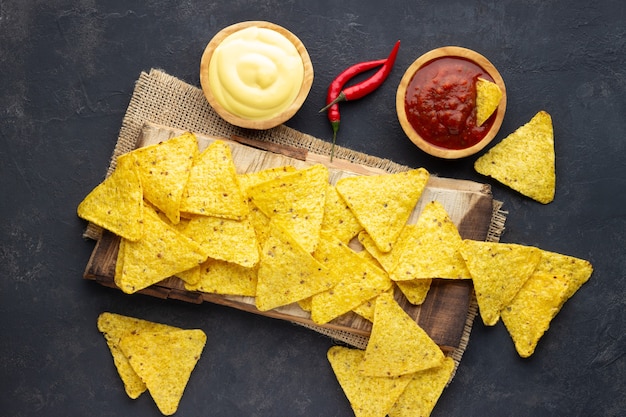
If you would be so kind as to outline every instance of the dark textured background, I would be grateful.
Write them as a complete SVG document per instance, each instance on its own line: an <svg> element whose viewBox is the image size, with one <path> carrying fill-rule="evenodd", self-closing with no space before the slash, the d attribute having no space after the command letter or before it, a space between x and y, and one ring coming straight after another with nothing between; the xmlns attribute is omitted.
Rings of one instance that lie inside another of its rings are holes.
<svg viewBox="0 0 626 417"><path fill-rule="evenodd" d="M154 67L199 86L198 66L204 46L219 29L242 20L268 20L292 30L307 46L317 74L306 104L287 125L327 140L332 134L324 115L318 114L329 82L340 70L357 61L385 57L397 38L403 41L394 71L383 87L366 99L342 106L343 118L338 140L341 145L414 167L422 166L439 175L493 183L493 193L510 213L503 241L537 246L590 260L596 268L593 277L562 309L531 359L520 360L502 323L490 329L477 322L455 380L443 394L433 416L617 416L626 414L626 298L625 293L626 157L626 3L620 0L590 1L518 0L468 1L346 1L54 0L1 0L0 13L0 414L7 416L155 416L160 414L148 394L135 401L127 399L95 320L103 310L207 331L209 343L189 383L177 416L351 416L351 409L324 357L333 341L298 326L209 304L199 306L123 294L80 278L94 244L80 238L85 223L75 216L76 205L103 177L136 80L140 73ZM444 45L460 45L480 51L498 67L508 87L508 110L497 142L544 108L553 116L556 142L557 186L555 201L545 207L475 174L472 168L474 158L453 162L427 157L409 142L399 126L394 111L395 90L404 70L423 52Z"/></svg>

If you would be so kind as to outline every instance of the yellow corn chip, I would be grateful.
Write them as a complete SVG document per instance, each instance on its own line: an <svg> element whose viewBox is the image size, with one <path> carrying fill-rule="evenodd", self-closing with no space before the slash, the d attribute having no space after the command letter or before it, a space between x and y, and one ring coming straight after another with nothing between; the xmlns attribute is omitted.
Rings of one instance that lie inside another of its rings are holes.
<svg viewBox="0 0 626 417"><path fill-rule="evenodd" d="M241 220L230 219L210 216L196 216L190 220L182 232L186 236L200 244L205 252L210 258L221 260L238 264L245 267L253 267L259 262L259 247L255 231L247 217Z"/></svg>
<svg viewBox="0 0 626 417"><path fill-rule="evenodd" d="M256 306L261 311L265 311L296 302L328 289L334 284L327 268L313 257L306 249L302 247L288 231L284 230L280 224L272 221L270 227L270 234L263 248L259 265L256 299Z"/></svg>
<svg viewBox="0 0 626 417"><path fill-rule="evenodd" d="M554 199L555 189L555 161L554 140L551 116L546 111L540 111L531 120L504 139L475 161L474 168L479 173L491 177L526 196L544 204L550 203Z"/></svg>
<svg viewBox="0 0 626 417"><path fill-rule="evenodd" d="M498 107L502 98L503 94L500 88L496 83L480 78L478 78L476 84L476 125L481 126L493 114Z"/></svg>
<svg viewBox="0 0 626 417"><path fill-rule="evenodd" d="M382 252L389 252L401 232L424 189L429 176L428 172L424 168L420 168L400 173L349 177L340 179L337 183L336 187L339 194L346 202L362 226L368 233Z"/></svg>
<svg viewBox="0 0 626 417"><path fill-rule="evenodd" d="M242 174L238 176L241 188L247 195L247 190L252 186L281 177L290 173L297 171L295 167L288 165L270 168L259 171Z"/></svg>
<svg viewBox="0 0 626 417"><path fill-rule="evenodd" d="M120 349L119 344L123 338L134 333L139 333L145 331L152 332L177 330L177 328L117 314L105 312L99 315L97 323L98 330L103 333L107 344L113 357L116 368L124 384L126 393L130 398L135 399L146 390L146 385L133 369L129 363L127 358Z"/></svg>
<svg viewBox="0 0 626 417"><path fill-rule="evenodd" d="M191 133L186 133L179 136L160 143L136 149L132 152L135 156L143 188L144 197L164 213L176 225L180 219L180 202L189 176L193 161L198 151L196 136Z"/></svg>
<svg viewBox="0 0 626 417"><path fill-rule="evenodd" d="M501 313L502 319L514 342L516 350L521 357L530 357L534 352L539 340L548 329L551 322L563 305L591 275L592 271L591 265L588 261L552 252L542 251L542 257L535 271L520 290L511 303L504 308Z"/></svg>
<svg viewBox="0 0 626 417"><path fill-rule="evenodd" d="M117 158L117 167L110 176L92 190L79 205L77 209L78 216L110 231L119 236L132 241L136 241L142 236L143 230L143 192L140 178L134 167L134 154L125 154Z"/></svg>
<svg viewBox="0 0 626 417"><path fill-rule="evenodd" d="M364 375L381 377L403 375L413 373L441 365L444 358L443 352L424 330L407 314L394 299L392 294L385 293L376 298L374 322L363 360L359 367Z"/></svg>
<svg viewBox="0 0 626 417"><path fill-rule="evenodd" d="M248 219L255 232L255 233L259 247L263 246L269 235L270 229L269 227L270 223L270 218L267 216L257 207L253 203L249 203L250 209L248 216Z"/></svg>
<svg viewBox="0 0 626 417"><path fill-rule="evenodd" d="M171 415L176 412L190 376L204 348L206 341L206 335L202 330L195 329L191 330L175 330L167 332L144 332L124 337L120 342L120 348L137 374L142 379L160 411L165 415Z"/></svg>
<svg viewBox="0 0 626 417"><path fill-rule="evenodd" d="M375 321L374 320L376 299L377 299L378 295L370 299L353 309L354 312L364 318L371 322ZM396 287L392 285L386 292L390 292L393 293Z"/></svg>
<svg viewBox="0 0 626 417"><path fill-rule="evenodd" d="M407 228L409 232L395 267L390 274L390 278L395 281L403 281L421 278L470 278L469 272L459 251L462 239L456 227L449 217L447 212L441 203L433 200L425 206L418 219L415 227Z"/></svg>
<svg viewBox="0 0 626 417"><path fill-rule="evenodd" d="M496 324L500 317L501 310L508 305L531 275L537 266L541 258L541 251L537 248L523 245L469 240L464 240L460 248L461 254L465 260L473 281L480 314L485 325L492 326Z"/></svg>
<svg viewBox="0 0 626 417"><path fill-rule="evenodd" d="M415 280L403 281L399 281L395 282L398 287L402 292L410 303L416 305L421 305L425 300L427 296L430 289L432 283L432 279L413 279Z"/></svg>
<svg viewBox="0 0 626 417"><path fill-rule="evenodd" d="M200 269L200 265L188 269L177 273L176 274L177 277L184 281L186 287L188 286L192 287L198 285L201 277Z"/></svg>
<svg viewBox="0 0 626 417"><path fill-rule="evenodd" d="M322 233L331 233L344 243L348 243L363 229L359 222L343 199L338 193L335 186L328 184L328 188L326 194L324 213L321 229Z"/></svg>
<svg viewBox="0 0 626 417"><path fill-rule="evenodd" d="M436 367L415 373L410 383L409 383L400 397L389 412L389 417L409 417L430 416L440 396L450 379L455 366L453 358L446 357L441 365Z"/></svg>
<svg viewBox="0 0 626 417"><path fill-rule="evenodd" d="M328 181L328 169L323 165L317 164L310 167L249 187L247 193L252 202L267 216L274 220L293 235L296 240L304 247L307 252L313 252L317 246L324 209L325 197Z"/></svg>
<svg viewBox="0 0 626 417"><path fill-rule="evenodd" d="M210 258L197 268L198 272L198 280L196 284L185 284L185 288L190 291L197 291L216 294L246 296L254 296L256 292L258 267L244 267L237 264Z"/></svg>
<svg viewBox="0 0 626 417"><path fill-rule="evenodd" d="M333 237L323 235L314 256L334 274L336 284L331 288L312 297L311 318L317 324L324 324L343 314L348 312L375 296L389 289L393 285L387 274L375 264L363 258L339 240Z"/></svg>
<svg viewBox="0 0 626 417"><path fill-rule="evenodd" d="M117 286L126 293L133 293L178 273L199 265L206 259L207 255L197 243L173 229L161 220L156 212L149 205L144 205L144 237L136 242L126 241L123 246L123 264L114 279Z"/></svg>
<svg viewBox="0 0 626 417"><path fill-rule="evenodd" d="M200 154L194 160L180 204L180 212L221 217L240 220L248 213L248 207L245 196L240 187L230 148L225 142L219 140L212 143Z"/></svg>
<svg viewBox="0 0 626 417"><path fill-rule="evenodd" d="M327 353L327 357L338 381L350 403L356 417L385 417L412 379L412 375L408 375L385 377L377 377L365 376L358 370L365 353L361 350L338 346L332 346Z"/></svg>

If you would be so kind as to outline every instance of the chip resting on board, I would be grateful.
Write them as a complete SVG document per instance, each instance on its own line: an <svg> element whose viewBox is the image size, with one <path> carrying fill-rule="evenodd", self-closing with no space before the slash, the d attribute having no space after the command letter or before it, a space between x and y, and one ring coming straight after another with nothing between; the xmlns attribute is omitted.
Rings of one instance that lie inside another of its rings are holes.
<svg viewBox="0 0 626 417"><path fill-rule="evenodd" d="M240 187L239 181L229 145L219 140L212 143L194 159L189 175L187 183L180 202L180 212L240 220L248 213L248 207L245 196Z"/></svg>
<svg viewBox="0 0 626 417"><path fill-rule="evenodd" d="M364 375L377 377L402 375L409 374L440 365L445 357L439 347L421 327L403 310L390 293L382 293L376 300L373 325L371 333L360 368Z"/></svg>
<svg viewBox="0 0 626 417"><path fill-rule="evenodd" d="M380 251L389 252L409 218L426 185L429 175L425 169L421 168L398 173L348 177L340 179L336 185L337 191L346 202L360 223L374 241Z"/></svg>
<svg viewBox="0 0 626 417"><path fill-rule="evenodd" d="M412 375L407 375L384 377L373 377L364 375L358 370L365 354L362 350L333 345L327 352L327 357L338 381L352 407L355 417L385 417L412 379Z"/></svg>
<svg viewBox="0 0 626 417"><path fill-rule="evenodd" d="M310 167L293 172L286 175L248 187L247 193L253 204L257 206L263 213L291 233L298 242L310 253L314 251L318 243L321 224L324 212L325 196L329 178L328 169L323 165L317 164Z"/></svg>
<svg viewBox="0 0 626 417"><path fill-rule="evenodd" d="M556 178L555 169L555 157L553 127L550 115L544 111L540 111L527 123L508 136L475 161L474 168L479 173L491 177L526 196L544 204L550 203L554 199Z"/></svg>
<svg viewBox="0 0 626 417"><path fill-rule="evenodd" d="M515 296L534 271L541 258L541 252L538 248L516 244L477 241L465 239L460 248L461 254L465 260L473 281L480 314L485 325L492 326L496 324L500 317L500 312Z"/></svg>
<svg viewBox="0 0 626 417"><path fill-rule="evenodd" d="M476 123L478 126L482 126L496 110L499 105L503 95L502 91L496 83L486 80L482 78L478 78L476 82Z"/></svg>
<svg viewBox="0 0 626 417"><path fill-rule="evenodd" d="M187 182L193 161L198 152L197 138L191 133L184 134L156 144L136 149L132 151L136 158L136 162L143 187L144 197L164 213L173 224L177 224L180 220L180 205L184 189Z"/></svg>
<svg viewBox="0 0 626 417"><path fill-rule="evenodd" d="M143 191L140 179L135 167L133 154L125 154L118 157L115 170L101 183L92 190L79 205L77 209L78 216L110 231L119 236L132 241L136 241L143 235Z"/></svg>
<svg viewBox="0 0 626 417"><path fill-rule="evenodd" d="M150 394L161 412L165 415L172 415L177 411L178 406L193 370L200 357L206 342L206 335L202 330L194 329L190 330L175 330L167 332L143 332L125 337L120 342L120 348L139 377L144 381Z"/></svg>

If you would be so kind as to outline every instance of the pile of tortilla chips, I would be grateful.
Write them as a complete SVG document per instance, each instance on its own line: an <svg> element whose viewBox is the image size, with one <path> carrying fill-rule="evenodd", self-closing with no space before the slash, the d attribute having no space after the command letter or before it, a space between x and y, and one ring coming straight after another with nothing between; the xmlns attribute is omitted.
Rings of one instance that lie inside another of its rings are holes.
<svg viewBox="0 0 626 417"><path fill-rule="evenodd" d="M148 390L162 414L171 415L176 412L189 378L205 346L206 336L202 330L196 329L187 330L112 313L102 313L98 319L98 328L103 334L113 357L116 368L123 382L127 395L133 399L138 398L144 391Z"/></svg>
<svg viewBox="0 0 626 417"><path fill-rule="evenodd" d="M555 315L592 273L590 262L524 245L463 240L443 205L435 200L425 204L414 225L407 223L428 181L429 173L421 168L393 174L342 177L332 186L327 167L317 164L297 169L291 165L238 174L227 142L216 140L200 153L195 135L187 133L167 141L141 148L118 157L116 170L90 193L78 206L78 215L122 237L116 265L115 284L126 293L134 293L174 275L183 280L186 290L253 297L260 312L294 304L309 312L313 322L321 326L345 314L356 313L373 322L371 336L365 351L336 347L327 352L329 360L357 416L400 416L429 415L450 377L454 364L394 299L396 292L415 305L424 302L433 279L468 279L473 281L480 314L485 325L495 325L501 317L521 357L530 356ZM126 382L131 397L151 385L140 373L152 371L129 362L142 381ZM139 347L156 342L157 336L147 335L134 339ZM129 352L134 348L131 342L119 342L114 349ZM131 374L128 365L121 375Z"/></svg>

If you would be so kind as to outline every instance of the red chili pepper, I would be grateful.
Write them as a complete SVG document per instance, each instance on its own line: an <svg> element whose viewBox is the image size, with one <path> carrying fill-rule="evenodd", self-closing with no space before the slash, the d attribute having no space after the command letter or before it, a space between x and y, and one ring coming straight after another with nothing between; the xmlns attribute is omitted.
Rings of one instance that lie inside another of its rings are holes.
<svg viewBox="0 0 626 417"><path fill-rule="evenodd" d="M379 70L371 77L361 82L344 89L320 111L323 111L332 105L342 101L347 101L359 99L369 94L379 87L386 79L391 71L396 59L400 44L398 40L385 62Z"/></svg>
<svg viewBox="0 0 626 417"><path fill-rule="evenodd" d="M369 61L358 63L341 72L333 81L328 88L326 101L329 103L337 97L346 83L355 76L376 67L384 65L387 59L380 59L382 60ZM334 154L334 147L336 140L336 136L339 128L340 118L339 105L335 103L327 106L319 112L321 112L328 109L327 115L333 131L333 139L331 151L331 161Z"/></svg>

